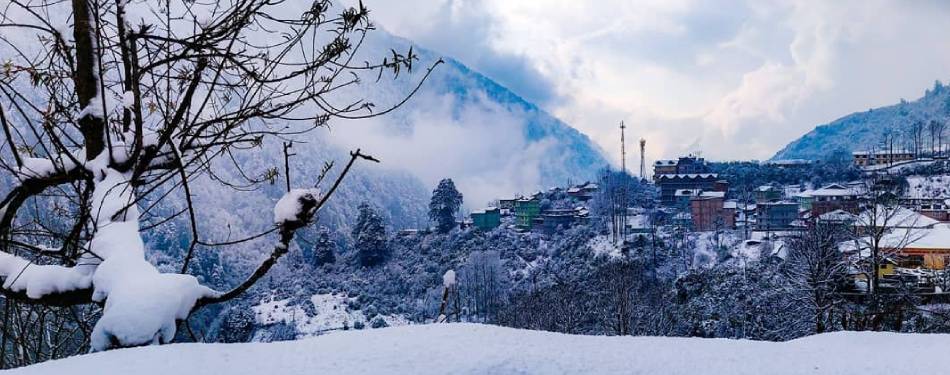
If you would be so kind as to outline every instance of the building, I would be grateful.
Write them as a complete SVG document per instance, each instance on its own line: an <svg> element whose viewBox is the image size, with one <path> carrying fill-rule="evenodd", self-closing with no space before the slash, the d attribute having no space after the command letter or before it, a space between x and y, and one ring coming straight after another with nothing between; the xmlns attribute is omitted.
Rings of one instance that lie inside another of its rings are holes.
<svg viewBox="0 0 950 375"><path fill-rule="evenodd" d="M671 206L676 204L676 191L687 190L714 191L718 180L718 175L713 173L700 173L698 174L670 174L654 176L656 185L660 188L660 203L667 206Z"/></svg>
<svg viewBox="0 0 950 375"><path fill-rule="evenodd" d="M501 222L500 208L491 207L481 211L476 211L471 214L472 224L478 229L487 231L495 228L499 226Z"/></svg>
<svg viewBox="0 0 950 375"><path fill-rule="evenodd" d="M583 184L571 187L567 191L567 195L579 201L587 201L593 198L594 193L600 188L596 183L586 182Z"/></svg>
<svg viewBox="0 0 950 375"><path fill-rule="evenodd" d="M725 194L722 192L704 192L690 199L690 211L693 229L697 231L711 231L719 229L734 229L736 212L737 205L735 201L725 201Z"/></svg>
<svg viewBox="0 0 950 375"><path fill-rule="evenodd" d="M698 157L690 154L689 156L681 157L676 160L659 160L654 163L654 180L658 175L679 174L709 173L710 169L704 158Z"/></svg>
<svg viewBox="0 0 950 375"><path fill-rule="evenodd" d="M892 151L858 151L852 153L854 165L860 167L868 167L878 165L888 165L900 162L915 160L914 152L906 150L894 150Z"/></svg>
<svg viewBox="0 0 950 375"><path fill-rule="evenodd" d="M756 213L756 229L769 231L774 230L782 230L791 229L799 214L798 203L791 201L777 201L757 204Z"/></svg>
<svg viewBox="0 0 950 375"><path fill-rule="evenodd" d="M798 193L792 195L791 198L796 201L799 205L799 209L805 211L812 212L814 198L812 194L813 190L805 190Z"/></svg>
<svg viewBox="0 0 950 375"><path fill-rule="evenodd" d="M783 190L775 186L769 185L763 185L755 189L754 193L754 197L757 204L765 203L773 201L780 200L783 198Z"/></svg>
<svg viewBox="0 0 950 375"><path fill-rule="evenodd" d="M530 229L533 225L535 219L539 217L540 213L540 200L534 199L523 198L515 201L514 211L516 219L516 224L519 228L526 229Z"/></svg>
<svg viewBox="0 0 950 375"><path fill-rule="evenodd" d="M654 163L654 176L664 174L677 174L677 161L673 160L659 160Z"/></svg>
<svg viewBox="0 0 950 375"><path fill-rule="evenodd" d="M938 221L945 222L950 221L950 203L947 199L941 198L901 198L899 202L901 206L909 208L920 214Z"/></svg>
<svg viewBox="0 0 950 375"><path fill-rule="evenodd" d="M846 187L839 184L832 184L809 192L811 204L812 217L816 217L826 213L841 209L851 213L855 213L859 210L861 193L854 187Z"/></svg>
<svg viewBox="0 0 950 375"><path fill-rule="evenodd" d="M544 233L551 234L555 233L559 230L563 230L572 226L579 220L578 211L575 209L553 209L543 211L540 215L540 220L535 221L540 225L536 228Z"/></svg>

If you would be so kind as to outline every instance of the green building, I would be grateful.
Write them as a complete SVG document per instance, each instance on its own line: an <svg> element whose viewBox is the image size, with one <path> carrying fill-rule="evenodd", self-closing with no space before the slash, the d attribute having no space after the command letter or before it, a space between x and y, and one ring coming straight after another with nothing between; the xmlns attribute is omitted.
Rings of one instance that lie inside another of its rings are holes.
<svg viewBox="0 0 950 375"><path fill-rule="evenodd" d="M516 219L516 223L520 228L525 229L531 228L535 218L539 217L540 213L540 201L536 199L521 199L515 202L514 212Z"/></svg>
<svg viewBox="0 0 950 375"><path fill-rule="evenodd" d="M499 226L501 221L500 218L500 210L497 208L489 208L485 210L473 212L471 216L474 226L479 229L487 231L495 228Z"/></svg>

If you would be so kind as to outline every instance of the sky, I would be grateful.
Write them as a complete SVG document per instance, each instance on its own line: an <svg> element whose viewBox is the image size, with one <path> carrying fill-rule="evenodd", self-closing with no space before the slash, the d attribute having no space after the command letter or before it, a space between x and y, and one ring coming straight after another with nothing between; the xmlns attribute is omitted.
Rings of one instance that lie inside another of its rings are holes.
<svg viewBox="0 0 950 375"><path fill-rule="evenodd" d="M918 98L937 80L950 81L950 1L787 1L599 0L595 1L527 0L363 0L379 27L458 60L518 93L594 139L614 162L619 162L618 122L625 121L628 139L646 138L648 161L693 152L717 160L759 160L768 158L791 141L817 126L857 111Z"/></svg>

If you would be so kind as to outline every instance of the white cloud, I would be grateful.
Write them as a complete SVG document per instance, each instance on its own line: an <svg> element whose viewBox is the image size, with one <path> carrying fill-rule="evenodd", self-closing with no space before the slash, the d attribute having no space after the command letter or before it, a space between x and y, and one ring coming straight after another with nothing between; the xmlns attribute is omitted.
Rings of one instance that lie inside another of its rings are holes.
<svg viewBox="0 0 950 375"><path fill-rule="evenodd" d="M945 28L950 22L950 5L937 1L908 2L892 0L816 2L803 0L706 2L687 0L661 1L554 1L460 0L392 2L364 0L369 7L378 7L377 20L392 31L457 58L518 91L529 91L528 99L542 98L540 105L589 135L616 159L617 122L624 119L630 127L628 136L646 136L650 158L668 157L699 148L708 157L720 159L766 158L793 139L821 124L852 112L918 97L937 79L950 79L950 53ZM518 69L499 69L491 62L515 56Z"/></svg>

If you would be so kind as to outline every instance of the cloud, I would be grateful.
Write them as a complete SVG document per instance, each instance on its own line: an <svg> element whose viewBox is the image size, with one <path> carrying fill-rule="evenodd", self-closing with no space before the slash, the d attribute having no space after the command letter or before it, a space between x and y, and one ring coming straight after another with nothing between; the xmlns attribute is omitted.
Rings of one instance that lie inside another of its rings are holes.
<svg viewBox="0 0 950 375"><path fill-rule="evenodd" d="M454 57L519 92L590 136L616 159L616 124L625 119L631 135L647 137L649 158L671 157L698 147L710 158L727 159L768 158L785 144L816 126L852 112L920 96L936 80L950 77L950 50L947 46L945 25L950 24L950 4L938 1L907 2L892 0L818 2L793 0L767 2L748 0L713 2L688 0L656 1L552 1L460 0L392 2L366 1L369 6L378 6L377 19L390 30Z"/></svg>
<svg viewBox="0 0 950 375"><path fill-rule="evenodd" d="M348 148L360 148L381 159L386 166L409 170L427 185L434 188L441 178L452 178L465 197L465 206L471 210L486 206L489 201L518 192L527 193L541 185L541 162L550 155L551 139L532 142L525 140L523 132L523 119L518 115L485 98L478 98L470 103L459 104L453 95L423 94L413 98L414 105L409 110L405 120L415 125L407 132L394 133L390 130L392 125L387 118L373 118L334 128L333 140Z"/></svg>

